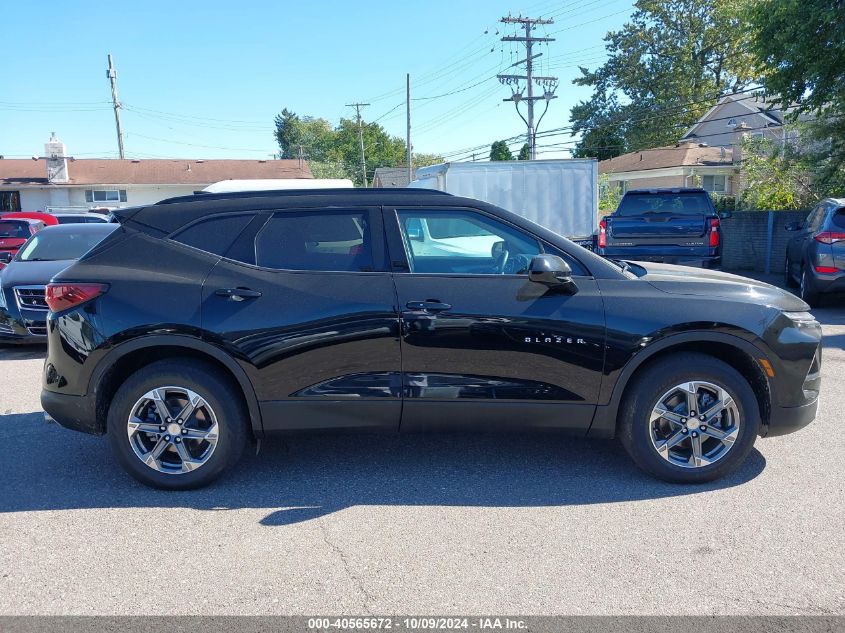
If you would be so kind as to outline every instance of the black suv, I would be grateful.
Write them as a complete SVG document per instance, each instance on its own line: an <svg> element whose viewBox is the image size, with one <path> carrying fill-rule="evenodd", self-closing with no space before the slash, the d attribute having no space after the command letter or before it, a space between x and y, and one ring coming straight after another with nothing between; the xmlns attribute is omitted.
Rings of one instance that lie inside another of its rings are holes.
<svg viewBox="0 0 845 633"><path fill-rule="evenodd" d="M717 213L709 194L701 188L677 188L673 189L646 189L630 190L625 193L614 213L600 221L598 237L598 253L609 258L691 265L714 269L721 264L721 220L730 216L729 212Z"/></svg>
<svg viewBox="0 0 845 633"><path fill-rule="evenodd" d="M195 195L116 212L122 226L76 263L56 276L47 288L49 352L44 371L42 405L64 427L107 436L118 460L136 479L161 488L189 488L205 484L236 462L247 442L277 432L336 429L408 431L451 429L559 429L583 436L619 437L637 464L654 475L677 482L700 482L725 475L744 461L758 435L780 435L801 428L815 419L819 386L821 328L800 299L769 285L722 273L663 265L615 264L515 215L479 201L423 190L328 190Z"/></svg>

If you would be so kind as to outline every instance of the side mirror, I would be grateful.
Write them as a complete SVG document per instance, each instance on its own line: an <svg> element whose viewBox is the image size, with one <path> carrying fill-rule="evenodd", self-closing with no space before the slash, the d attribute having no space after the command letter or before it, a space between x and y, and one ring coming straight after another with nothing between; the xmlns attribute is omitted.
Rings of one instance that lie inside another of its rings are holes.
<svg viewBox="0 0 845 633"><path fill-rule="evenodd" d="M572 272L568 263L558 256L546 254L534 256L530 263L528 276L531 282L544 285L548 288L571 294L575 294L578 288L572 279Z"/></svg>
<svg viewBox="0 0 845 633"><path fill-rule="evenodd" d="M723 211L718 213L718 215L720 219L728 219L732 217L732 211Z"/></svg>
<svg viewBox="0 0 845 633"><path fill-rule="evenodd" d="M803 224L804 223L795 221L796 222L791 222L786 224L785 226L785 230L788 231L796 231L801 230Z"/></svg>
<svg viewBox="0 0 845 633"><path fill-rule="evenodd" d="M0 252L0 264L8 264L11 262L13 258L13 254L9 252Z"/></svg>

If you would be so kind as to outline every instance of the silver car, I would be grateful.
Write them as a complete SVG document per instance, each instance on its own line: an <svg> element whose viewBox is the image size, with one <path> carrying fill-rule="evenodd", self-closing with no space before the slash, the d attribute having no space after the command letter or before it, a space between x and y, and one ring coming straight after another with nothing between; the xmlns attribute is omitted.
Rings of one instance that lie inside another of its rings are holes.
<svg viewBox="0 0 845 633"><path fill-rule="evenodd" d="M827 198L818 203L809 214L805 222L793 222L786 225L786 230L796 232L788 244L784 270L786 286L799 287L801 298L812 307L817 307L822 294L845 293L845 199Z"/></svg>

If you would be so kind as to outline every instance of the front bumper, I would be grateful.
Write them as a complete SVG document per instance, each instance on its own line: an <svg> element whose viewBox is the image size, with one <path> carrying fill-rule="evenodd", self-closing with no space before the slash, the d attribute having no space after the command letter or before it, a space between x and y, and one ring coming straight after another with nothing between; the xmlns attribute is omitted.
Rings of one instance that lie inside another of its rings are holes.
<svg viewBox="0 0 845 633"><path fill-rule="evenodd" d="M87 396L76 396L57 393L42 389L41 396L41 405L45 412L48 420L54 421L64 428L96 435L103 435L106 431L98 425L95 412L94 399Z"/></svg>
<svg viewBox="0 0 845 633"><path fill-rule="evenodd" d="M788 434L799 430L805 427L814 421L817 416L818 402L818 398L807 405L795 407L781 407L777 406L772 408L768 426L763 429L762 437L773 437Z"/></svg>

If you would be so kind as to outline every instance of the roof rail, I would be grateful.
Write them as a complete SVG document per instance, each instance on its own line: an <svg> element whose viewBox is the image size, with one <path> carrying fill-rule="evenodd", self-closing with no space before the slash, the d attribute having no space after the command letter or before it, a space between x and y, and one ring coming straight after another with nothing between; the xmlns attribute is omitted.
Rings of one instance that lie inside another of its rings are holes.
<svg viewBox="0 0 845 633"><path fill-rule="evenodd" d="M190 195L175 197L162 200L155 205L213 200L252 198L311 196L341 196L345 195L360 196L371 194L398 195L440 195L451 196L452 194L438 190L419 188L354 188L350 189L330 188L323 189L301 189L229 192L213 193L200 191Z"/></svg>

